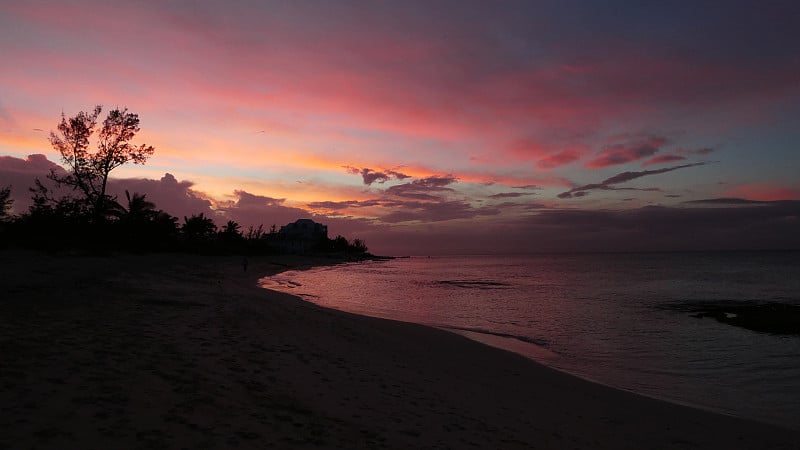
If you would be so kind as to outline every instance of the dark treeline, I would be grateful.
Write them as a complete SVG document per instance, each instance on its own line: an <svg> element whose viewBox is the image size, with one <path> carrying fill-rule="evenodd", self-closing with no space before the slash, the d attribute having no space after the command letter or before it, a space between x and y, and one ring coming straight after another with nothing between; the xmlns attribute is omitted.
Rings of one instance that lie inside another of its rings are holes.
<svg viewBox="0 0 800 450"><path fill-rule="evenodd" d="M341 236L329 240L326 234L304 239L283 234L273 224L268 232L262 226L244 229L236 222L230 221L218 228L213 219L201 213L181 218L170 215L148 200L146 193L126 192L124 200L107 194L106 188L110 172L115 168L127 163L142 164L155 152L152 146L131 144L139 129L139 116L124 109L113 109L99 126L98 121L102 108L98 106L91 112L81 112L70 119L62 115L57 132L50 132L50 142L59 153L66 172L51 171L44 181L37 179L30 189L33 202L28 211L15 215L10 214L13 204L9 186L0 186L0 245L55 251L73 251L108 252L112 251L151 252L172 251L222 254L232 253L265 254L286 252L366 254L367 248L363 241L356 239L352 242ZM90 150L90 138L97 134L96 150Z"/></svg>
<svg viewBox="0 0 800 450"><path fill-rule="evenodd" d="M244 228L233 220L218 228L213 219L201 213L180 219L158 208L142 194L126 192L124 203L109 198L106 204L111 207L100 217L79 199L63 197L54 202L43 201L34 196L34 203L28 211L16 216L9 215L12 203L8 186L0 191L0 245L59 252L66 251L108 252L112 251L139 252L185 252L219 254L241 253L245 254L310 253L366 254L368 248L360 239L349 241L341 236L331 239L324 236L305 242L292 242L294 246L286 245L295 239L278 232L274 224L268 231L262 226Z"/></svg>

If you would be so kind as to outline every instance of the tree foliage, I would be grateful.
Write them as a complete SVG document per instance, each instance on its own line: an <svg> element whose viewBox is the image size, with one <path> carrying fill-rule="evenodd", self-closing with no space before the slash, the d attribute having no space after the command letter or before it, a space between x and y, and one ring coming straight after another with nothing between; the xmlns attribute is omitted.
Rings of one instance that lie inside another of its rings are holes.
<svg viewBox="0 0 800 450"><path fill-rule="evenodd" d="M8 186L0 189L0 222L8 218L10 214L11 207L13 206L13 200L11 197L11 188L12 187Z"/></svg>
<svg viewBox="0 0 800 450"><path fill-rule="evenodd" d="M356 238L351 245L352 252L353 251L357 253L363 253L367 252L368 248L363 240Z"/></svg>
<svg viewBox="0 0 800 450"><path fill-rule="evenodd" d="M336 253L349 258L366 252L366 245L356 238L352 243L340 235L334 240L315 237L312 242L298 242L298 236L287 236L273 224L267 233L263 225L248 227L246 232L239 223L230 220L218 231L213 219L200 213L185 218L180 226L177 218L160 209L142 193L125 191L125 205L107 193L109 177L113 170L127 163L144 164L154 153L154 147L132 142L139 131L139 117L125 108L110 110L103 122L98 123L103 107L98 106L90 111L82 111L70 118L63 114L56 130L50 133L49 142L59 152L64 169L52 170L47 178L55 182L55 187L37 178L31 190L33 202L28 211L11 217L10 212L13 202L10 186L0 188L0 248L9 245L42 249L48 251L86 251L104 253L118 251L146 252L151 251L181 251L217 254L268 254L284 252L301 252ZM62 187L71 188L66 194ZM94 139L95 149L91 149Z"/></svg>
<svg viewBox="0 0 800 450"><path fill-rule="evenodd" d="M223 227L220 234L231 236L241 236L241 225L236 222L230 219Z"/></svg>
<svg viewBox="0 0 800 450"><path fill-rule="evenodd" d="M328 248L333 251L348 253L366 253L368 249L364 241L360 239L355 239L351 242L341 235L337 235L334 239L328 239Z"/></svg>
<svg viewBox="0 0 800 450"><path fill-rule="evenodd" d="M63 113L56 132L51 132L49 139L52 145L59 153L68 173L62 175L52 170L48 177L60 185L67 185L81 194L80 200L86 203L94 219L103 218L113 207L113 199L107 195L107 184L111 171L127 163L144 164L154 152L154 147L143 144L137 146L131 142L140 130L138 114L128 112L127 108L110 110L99 129L95 152L90 150L90 139L95 133L102 106L97 106L90 112L82 111L72 117L67 118Z"/></svg>
<svg viewBox="0 0 800 450"><path fill-rule="evenodd" d="M205 217L204 212L190 217L184 216L184 222L181 228L182 233L188 238L193 239L207 239L213 237L216 232L216 226L211 218Z"/></svg>
<svg viewBox="0 0 800 450"><path fill-rule="evenodd" d="M110 206L111 214L119 218L119 220L135 224L151 221L158 212L155 208L155 204L146 199L146 194L142 194L134 192L131 196L129 191L125 189L125 194L127 202L127 207L121 205L115 202Z"/></svg>

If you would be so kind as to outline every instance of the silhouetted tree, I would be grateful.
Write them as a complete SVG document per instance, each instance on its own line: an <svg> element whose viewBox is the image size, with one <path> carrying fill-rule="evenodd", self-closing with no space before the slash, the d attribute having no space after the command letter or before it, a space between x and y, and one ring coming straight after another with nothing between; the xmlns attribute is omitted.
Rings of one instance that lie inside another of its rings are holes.
<svg viewBox="0 0 800 450"><path fill-rule="evenodd" d="M35 188L31 188L33 201L27 212L21 214L15 221L14 228L17 234L15 239L18 243L35 247L51 249L87 247L91 240L102 240L100 230L93 230L88 227L90 215L88 205L85 201L68 196L57 198L53 197L48 189L37 179Z"/></svg>
<svg viewBox="0 0 800 450"><path fill-rule="evenodd" d="M153 219L158 212L155 209L155 204L145 199L147 194L140 194L135 192L131 195L127 189L125 192L127 203L127 208L115 201L109 201L108 210L109 215L115 216L121 221L133 224L147 222Z"/></svg>
<svg viewBox="0 0 800 450"><path fill-rule="evenodd" d="M94 220L103 218L111 205L111 199L107 194L107 183L110 172L116 168L127 163L142 164L154 153L154 148L143 144L138 146L130 142L140 130L138 114L128 112L127 108L110 110L98 133L97 150L93 152L89 150L90 139L94 133L102 107L97 105L92 112L81 111L73 117L67 118L63 113L57 132L50 132L50 143L60 153L62 162L66 165L68 172L62 175L52 170L48 177L60 185L66 185L80 192Z"/></svg>
<svg viewBox="0 0 800 450"><path fill-rule="evenodd" d="M0 189L0 221L6 220L10 215L10 211L13 204L13 200L10 196L11 192L11 187L7 185L7 187Z"/></svg>
<svg viewBox="0 0 800 450"><path fill-rule="evenodd" d="M35 179L35 187L29 189L33 194L32 198L33 202L29 208L28 216L35 219L40 218L54 222L53 226L63 225L66 222L76 223L85 221L89 217L90 205L82 199L78 199L68 196L63 196L59 198L52 196L49 189L41 183L40 179Z"/></svg>
<svg viewBox="0 0 800 450"><path fill-rule="evenodd" d="M256 240L260 239L264 236L263 223L256 228L255 229L252 225L248 227L248 229L244 236L248 240Z"/></svg>
<svg viewBox="0 0 800 450"><path fill-rule="evenodd" d="M10 214L10 210L13 204L13 200L10 196L10 186L0 189L0 246L5 246L7 240L6 236L7 232L6 228L9 223Z"/></svg>
<svg viewBox="0 0 800 450"><path fill-rule="evenodd" d="M115 201L109 201L107 214L118 219L112 225L116 244L138 251L157 248L169 248L169 241L174 240L177 234L177 219L163 212L155 209L155 204L146 199L146 194L132 193L126 190L125 195L127 202L127 206L122 205Z"/></svg>
<svg viewBox="0 0 800 450"><path fill-rule="evenodd" d="M152 224L154 233L157 238L163 241L173 239L178 233L178 223L179 219L161 210L156 212L153 218Z"/></svg>
<svg viewBox="0 0 800 450"><path fill-rule="evenodd" d="M241 226L235 221L230 220L221 228L219 235L222 240L228 243L232 243L245 240L244 239L241 232Z"/></svg>
<svg viewBox="0 0 800 450"><path fill-rule="evenodd" d="M241 235L240 231L241 227L237 222L230 220L223 226L221 233L223 234L240 236Z"/></svg>
<svg viewBox="0 0 800 450"><path fill-rule="evenodd" d="M351 245L351 249L355 252L359 253L363 253L367 252L368 249L364 241L360 239L354 239L353 243Z"/></svg>
<svg viewBox="0 0 800 450"><path fill-rule="evenodd" d="M182 233L189 238L208 238L212 236L216 233L216 226L211 218L204 217L204 213L200 213L200 214L189 217L184 216L184 223L181 228Z"/></svg>
<svg viewBox="0 0 800 450"><path fill-rule="evenodd" d="M346 238L338 234L331 242L332 250L337 251L347 251L349 247L349 243Z"/></svg>

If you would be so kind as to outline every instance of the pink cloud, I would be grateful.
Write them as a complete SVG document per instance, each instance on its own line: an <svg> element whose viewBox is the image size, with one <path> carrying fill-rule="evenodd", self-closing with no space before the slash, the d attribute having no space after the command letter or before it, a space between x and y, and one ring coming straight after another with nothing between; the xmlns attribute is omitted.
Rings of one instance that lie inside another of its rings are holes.
<svg viewBox="0 0 800 450"><path fill-rule="evenodd" d="M516 160L527 161L536 161L535 168L542 170L550 170L570 164L582 158L589 150L588 146L580 143L576 143L576 138L572 137L564 138L560 139L556 137L550 139L550 142L538 139L520 139L511 143L508 147L509 156ZM489 163L496 158L496 156L488 156L482 159Z"/></svg>
<svg viewBox="0 0 800 450"><path fill-rule="evenodd" d="M579 70L566 66L534 71L506 71L479 81L458 73L464 61L432 71L417 69L415 62L433 63L461 52L421 39L403 41L394 36L378 34L366 42L352 30L337 29L322 41L313 35L300 40L310 45L299 48L277 45L261 48L245 45L233 50L219 43L219 34L243 38L250 32L201 14L190 17L175 15L160 18L143 9L133 17L175 24L180 28L169 30L152 29L145 46L167 38L182 49L178 67L165 60L159 60L160 70L131 72L136 68L119 60L108 60L107 69L133 80L153 93L147 97L166 106L181 92L203 92L203 97L219 103L258 109L267 107L302 114L312 111L317 115L332 118L341 126L354 126L411 136L456 140L480 130L492 139L519 123L535 119L544 123L584 128L596 122L596 116L614 116L616 107L606 97L574 91L584 77L595 76L608 68L587 66ZM298 33L270 21L269 34L279 43L288 41ZM333 58L341 48L352 48L353 64L344 66ZM155 87L164 80L165 70L170 79L180 79L182 84L163 89ZM36 11L37 18L59 21L63 14ZM202 59L228 62L201 69L197 66ZM388 71L385 67L405 58L411 58L409 63ZM84 21L91 23L103 16L103 10L90 14ZM194 42L181 35L185 30L203 37ZM557 164L562 158L553 157L544 162L544 166ZM167 97L154 95L153 89L163 90ZM249 64L234 64L245 59ZM259 89L256 83L269 87ZM290 68L278 71L275 67Z"/></svg>
<svg viewBox="0 0 800 450"><path fill-rule="evenodd" d="M52 111L52 118L34 126L51 129L62 107L75 113L74 102L122 103L143 114L143 135L155 136L159 166L152 196L171 185L176 188L159 201L167 205L187 194L191 212L220 204L189 182L159 178L166 170L202 184L202 189L221 197L234 191L286 198L286 203L262 208L350 200L369 201L380 181L399 182L385 167L404 167L397 172L418 179L449 173L460 180L455 195L467 193L468 183L493 183L505 185L578 186L555 174L561 170L578 180L581 166L593 169L644 161L645 166L688 160L690 153L666 150L666 138L633 135L603 144L600 140L612 130L674 130L672 120L727 109L745 122L753 120L752 105L763 105L768 112L773 101L796 91L797 61L781 61L769 66L740 64L720 58L696 58L658 50L651 54L602 36L580 49L566 36L555 46L543 45L535 58L517 45L538 40L537 30L508 41L480 23L476 28L465 28L462 16L446 21L420 20L416 13L399 18L394 27L374 27L377 8L332 8L341 14L330 20L328 6L273 10L199 2L190 12L162 3L122 5L125 24L108 23L107 16L121 7L101 2L82 8L29 2L6 7L11 17L19 17L42 36L24 45L0 44L15 63L0 73L0 83L21 96L16 103L4 99L2 115L15 117L21 103L39 102ZM318 177L330 181L328 192L301 193L294 180ZM369 188L340 180L341 165L374 169L359 173ZM249 176L254 183L211 187L207 180L238 179ZM234 208L243 217L256 217L245 203ZM102 78L85 69L100 61L103 65ZM707 123L703 121L687 133L700 134ZM236 206L245 194L234 194ZM722 121L727 128L742 123ZM462 207L451 203L450 213ZM589 148L602 150L590 156Z"/></svg>
<svg viewBox="0 0 800 450"><path fill-rule="evenodd" d="M543 170L548 170L570 164L576 161L582 157L583 151L572 148L560 151L554 154L549 155L536 162L536 167Z"/></svg>

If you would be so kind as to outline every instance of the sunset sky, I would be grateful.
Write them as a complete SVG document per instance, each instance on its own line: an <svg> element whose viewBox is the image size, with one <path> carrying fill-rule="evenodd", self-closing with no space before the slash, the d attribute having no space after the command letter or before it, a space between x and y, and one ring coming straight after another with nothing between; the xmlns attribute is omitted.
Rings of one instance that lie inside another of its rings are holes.
<svg viewBox="0 0 800 450"><path fill-rule="evenodd" d="M374 253L396 254L800 247L800 2L752 2L386 1L54 1L1 1L0 9L0 187L12 183L17 213L25 210L33 177L43 175L59 158L46 139L61 118L98 105L127 107L140 115L142 130L135 142L153 145L157 152L145 166L125 166L113 172L117 193L126 188L147 194L158 206L177 216L201 212L247 224L280 225L304 216L329 224L331 233L364 238Z"/></svg>

